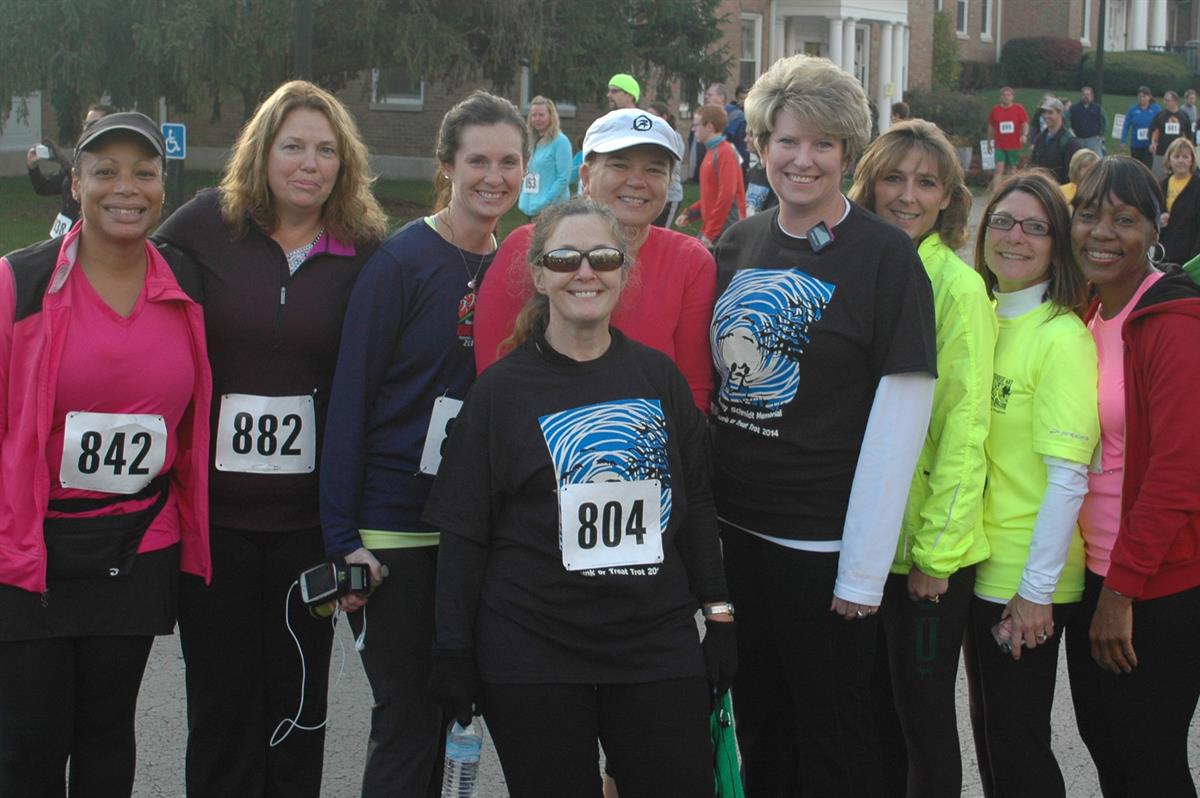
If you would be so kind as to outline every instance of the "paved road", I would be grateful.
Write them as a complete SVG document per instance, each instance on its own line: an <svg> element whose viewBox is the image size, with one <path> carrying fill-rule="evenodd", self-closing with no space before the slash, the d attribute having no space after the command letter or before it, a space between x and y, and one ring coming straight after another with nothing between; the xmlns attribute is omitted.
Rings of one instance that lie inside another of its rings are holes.
<svg viewBox="0 0 1200 798"><path fill-rule="evenodd" d="M154 647L139 702L138 735L139 756L135 793L139 798L183 796L183 757L186 729L182 662L176 637L159 638ZM352 798L357 795L364 758L371 704L370 692L348 629L344 624L336 639L344 646L346 667L339 681L336 675L340 655L335 644L330 704L330 726L327 737L322 795L326 798ZM1064 773L1069 798L1100 796L1092 763L1075 730L1064 661L1060 661L1059 682L1053 717L1053 745ZM959 726L964 774L964 796L981 796L968 718L965 679L959 673ZM508 794L490 741L485 739L481 796L485 798L502 798ZM1190 759L1195 773L1200 780L1200 722L1194 718L1189 743ZM978 197L971 216L971 237L958 254L970 263L975 233L985 200Z"/></svg>

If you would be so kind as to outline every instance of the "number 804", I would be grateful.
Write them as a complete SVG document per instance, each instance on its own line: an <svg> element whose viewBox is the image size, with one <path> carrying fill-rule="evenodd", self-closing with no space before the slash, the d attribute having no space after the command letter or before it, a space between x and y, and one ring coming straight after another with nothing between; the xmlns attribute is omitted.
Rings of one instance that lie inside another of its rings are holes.
<svg viewBox="0 0 1200 798"><path fill-rule="evenodd" d="M633 537L639 545L644 543L645 530L643 500L639 499L633 502L628 519L623 526L623 506L618 500L605 503L602 510L593 502L584 502L579 505L578 518L580 525L578 532L578 544L581 549L593 549L601 540L606 547L613 548L619 546L623 535Z"/></svg>

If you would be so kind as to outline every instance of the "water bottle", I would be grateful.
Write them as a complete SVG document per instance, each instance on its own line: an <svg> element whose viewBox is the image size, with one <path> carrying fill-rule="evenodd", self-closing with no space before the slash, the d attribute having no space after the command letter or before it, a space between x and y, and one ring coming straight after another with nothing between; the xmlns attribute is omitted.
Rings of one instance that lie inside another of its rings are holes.
<svg viewBox="0 0 1200 798"><path fill-rule="evenodd" d="M482 737L472 721L465 729L455 720L447 736L443 783L441 794L442 798L478 798L478 772L482 742Z"/></svg>

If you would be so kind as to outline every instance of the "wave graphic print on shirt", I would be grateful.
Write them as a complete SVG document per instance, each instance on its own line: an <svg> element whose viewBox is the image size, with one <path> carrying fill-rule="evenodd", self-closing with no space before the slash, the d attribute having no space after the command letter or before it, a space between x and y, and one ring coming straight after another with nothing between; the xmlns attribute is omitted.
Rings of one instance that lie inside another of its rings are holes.
<svg viewBox="0 0 1200 798"><path fill-rule="evenodd" d="M820 320L836 289L835 285L812 277L800 270L744 269L737 272L715 306L710 338L714 364L720 376L719 398L724 404L748 407L761 412L777 412L795 397L800 381L799 358L810 341L810 327Z"/></svg>
<svg viewBox="0 0 1200 798"><path fill-rule="evenodd" d="M655 399L625 399L583 406L542 416L539 423L548 447L559 485L596 482L659 480L662 529L668 526L671 507L671 481L667 449L667 428L660 401Z"/></svg>

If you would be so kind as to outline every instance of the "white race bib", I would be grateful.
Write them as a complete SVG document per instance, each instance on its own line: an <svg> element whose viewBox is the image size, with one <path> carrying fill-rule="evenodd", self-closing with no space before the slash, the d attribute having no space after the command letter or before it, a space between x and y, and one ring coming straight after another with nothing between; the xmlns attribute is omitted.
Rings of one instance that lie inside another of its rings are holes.
<svg viewBox="0 0 1200 798"><path fill-rule="evenodd" d="M1169 121L1164 124L1164 131L1167 136L1178 136L1180 133L1180 123L1177 121Z"/></svg>
<svg viewBox="0 0 1200 798"><path fill-rule="evenodd" d="M215 466L221 471L267 474L287 474L310 473L315 469L316 445L314 404L311 395L272 397L238 394L222 395L215 450Z"/></svg>
<svg viewBox="0 0 1200 798"><path fill-rule="evenodd" d="M999 124L999 130L1000 134L1011 134L1015 132L1015 123L1012 121L1001 121Z"/></svg>
<svg viewBox="0 0 1200 798"><path fill-rule="evenodd" d="M663 562L660 484L658 480L564 484L559 491L560 532L563 566L569 571L576 571L657 563Z"/></svg>
<svg viewBox="0 0 1200 798"><path fill-rule="evenodd" d="M522 189L525 194L539 194L540 176L535 173L527 173L524 179Z"/></svg>
<svg viewBox="0 0 1200 798"><path fill-rule="evenodd" d="M437 475L444 452L445 443L463 403L461 400L443 396L435 400L426 436L419 467L420 474Z"/></svg>
<svg viewBox="0 0 1200 798"><path fill-rule="evenodd" d="M55 219L50 230L49 237L52 239L63 235L69 231L73 224L72 220L60 212Z"/></svg>
<svg viewBox="0 0 1200 798"><path fill-rule="evenodd" d="M63 453L59 476L60 483L65 488L120 494L133 494L144 488L161 472L166 460L167 432L164 419L161 415L82 412L68 412L65 419Z"/></svg>
<svg viewBox="0 0 1200 798"><path fill-rule="evenodd" d="M1149 128L1141 128L1136 131L1136 139L1139 141L1149 141Z"/></svg>

